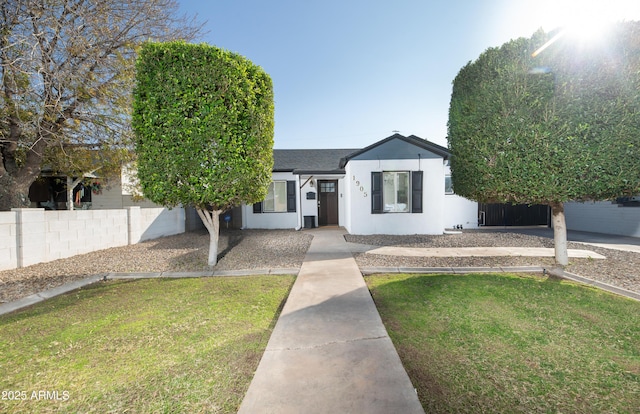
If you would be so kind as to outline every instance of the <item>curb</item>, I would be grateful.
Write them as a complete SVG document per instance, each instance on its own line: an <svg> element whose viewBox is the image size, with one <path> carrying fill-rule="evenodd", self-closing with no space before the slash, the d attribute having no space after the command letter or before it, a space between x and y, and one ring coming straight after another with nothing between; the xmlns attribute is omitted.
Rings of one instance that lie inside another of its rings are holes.
<svg viewBox="0 0 640 414"><path fill-rule="evenodd" d="M546 270L547 273L553 276L573 281L586 285L593 286L606 291L635 300L640 301L640 294L623 288L618 287L605 283L586 278L575 274L570 273L558 268L554 268Z"/></svg>
<svg viewBox="0 0 640 414"><path fill-rule="evenodd" d="M100 281L115 280L131 280L157 278L184 278L207 277L227 277L257 275L298 275L300 268L277 268L275 269L249 269L239 270L199 272L161 272L139 273L105 273L93 275L84 279L78 280L38 293L30 295L15 301L0 304L0 316L35 304L54 297L95 283Z"/></svg>
<svg viewBox="0 0 640 414"><path fill-rule="evenodd" d="M590 279L570 273L558 268L547 269L542 267L532 266L524 266L520 267L457 267L441 268L399 267L362 267L360 272L364 275L370 275L380 273L450 273L454 274L477 273L545 273L550 275L590 286L593 286L605 291L621 296L640 301L640 294L626 289Z"/></svg>
<svg viewBox="0 0 640 414"><path fill-rule="evenodd" d="M12 302L0 304L0 315L12 312L32 305L54 297L86 286L97 282L101 280L105 280L105 274L97 274L84 279L78 280L38 293L30 295Z"/></svg>
<svg viewBox="0 0 640 414"><path fill-rule="evenodd" d="M15 301L0 304L0 315L6 314L100 281L115 280L131 280L155 278L185 278L208 277L227 277L257 275L298 275L300 268L277 268L275 269L260 269L226 270L203 272L161 272L139 273L108 273L98 274L62 285L42 292L30 295ZM640 301L640 294L629 290L586 278L570 273L558 268L548 269L536 266L519 266L506 267L407 267L363 267L359 269L363 275L370 275L380 273L447 273L456 274L479 273L547 273L553 276L596 287L608 292Z"/></svg>
<svg viewBox="0 0 640 414"><path fill-rule="evenodd" d="M416 267L362 267L360 270L363 275L368 275L378 273L451 273L455 274L478 273L543 273L545 269L538 266L506 266L504 267L434 267L430 268Z"/></svg>

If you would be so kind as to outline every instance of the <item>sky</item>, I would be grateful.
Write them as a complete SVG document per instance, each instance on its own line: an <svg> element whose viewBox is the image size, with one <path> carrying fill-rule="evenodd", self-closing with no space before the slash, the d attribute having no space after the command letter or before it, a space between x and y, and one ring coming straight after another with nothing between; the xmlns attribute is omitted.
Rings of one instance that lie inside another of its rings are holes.
<svg viewBox="0 0 640 414"><path fill-rule="evenodd" d="M546 31L576 23L585 24L591 29L602 21L640 20L640 0L287 0L177 0L182 13L193 16L205 23L203 35L193 41L207 43L242 55L263 68L273 79L275 106L275 124L274 147L280 149L333 148L363 148L397 132L405 136L414 135L447 147L447 122L452 83L460 69L490 47L498 47L512 39L530 36L540 28Z"/></svg>

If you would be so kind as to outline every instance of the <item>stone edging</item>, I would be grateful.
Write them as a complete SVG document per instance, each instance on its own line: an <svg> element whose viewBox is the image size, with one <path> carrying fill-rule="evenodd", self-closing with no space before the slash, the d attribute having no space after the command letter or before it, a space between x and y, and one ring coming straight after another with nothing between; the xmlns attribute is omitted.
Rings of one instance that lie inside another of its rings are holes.
<svg viewBox="0 0 640 414"><path fill-rule="evenodd" d="M16 301L0 304L0 315L15 311L54 297L100 281L124 279L171 278L210 277L226 277L256 275L295 275L299 274L299 268L277 268L275 269L265 269L225 270L202 272L164 272L142 273L108 273L98 274L16 300ZM412 267L363 267L359 269L364 276L379 273L450 273L455 274L478 273L547 273L553 276L596 287L606 291L640 301L640 294L635 292L579 276L556 268L550 269L534 266L506 267L448 267L434 268Z"/></svg>
<svg viewBox="0 0 640 414"><path fill-rule="evenodd" d="M553 276L596 287L605 291L640 301L640 294L626 289L590 279L570 273L558 268L547 269L542 267L532 266L523 266L521 267L447 267L439 268L395 267L365 267L361 268L361 272L365 275L380 273L451 273L455 274L476 273L546 273Z"/></svg>
<svg viewBox="0 0 640 414"><path fill-rule="evenodd" d="M196 272L163 272L141 273L106 273L93 275L84 279L78 280L38 293L30 295L15 301L0 304L0 315L12 312L32 305L54 297L86 286L101 281L124 279L170 278L207 277L217 276L222 277L242 276L251 275L297 275L300 269L294 268L281 268L279 269L256 269L220 271Z"/></svg>
<svg viewBox="0 0 640 414"><path fill-rule="evenodd" d="M606 291L640 301L640 294L629 290L608 284L590 279L571 273L570 273L558 268L546 270L550 275L562 278L598 288Z"/></svg>

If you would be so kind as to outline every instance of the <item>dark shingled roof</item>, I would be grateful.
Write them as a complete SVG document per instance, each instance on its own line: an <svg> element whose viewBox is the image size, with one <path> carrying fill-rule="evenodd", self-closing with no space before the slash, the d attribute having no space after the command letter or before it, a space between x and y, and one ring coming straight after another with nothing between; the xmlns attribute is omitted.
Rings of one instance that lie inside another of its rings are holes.
<svg viewBox="0 0 640 414"><path fill-rule="evenodd" d="M348 161L364 153L395 139L398 139L433 153L447 160L451 155L448 149L413 135L406 137L399 134L394 134L363 149L277 149L273 150L274 165L273 172L292 172L295 174L345 174L344 168Z"/></svg>
<svg viewBox="0 0 640 414"><path fill-rule="evenodd" d="M359 150L360 149L275 149L273 152L274 163L273 172L293 172L297 174L326 174L339 173L344 174L344 168L340 168L341 159Z"/></svg>

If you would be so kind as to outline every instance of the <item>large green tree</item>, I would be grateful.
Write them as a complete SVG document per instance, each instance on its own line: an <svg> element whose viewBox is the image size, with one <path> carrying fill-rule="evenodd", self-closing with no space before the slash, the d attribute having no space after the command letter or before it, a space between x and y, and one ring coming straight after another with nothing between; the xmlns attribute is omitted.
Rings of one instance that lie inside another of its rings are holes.
<svg viewBox="0 0 640 414"><path fill-rule="evenodd" d="M104 174L111 170L98 162L86 167L90 171L78 171L86 154L78 158L79 153L68 149L88 148L111 154L119 154L130 146L130 100L136 49L141 43L148 40L191 39L201 28L192 21L178 15L178 4L172 0L3 0L0 4L0 212L13 207L29 207L28 190L45 163L53 167L69 166L65 173L79 176L93 170ZM97 161L113 158L105 156Z"/></svg>
<svg viewBox="0 0 640 414"><path fill-rule="evenodd" d="M568 34L536 32L531 38L521 38L487 50L475 61L462 68L454 81L448 121L448 141L453 154L451 167L456 193L480 202L497 203L545 204L551 206L556 248L556 262L560 265L568 264L564 202L571 201L607 200L640 192L640 25L637 21L615 24L596 41L586 42ZM549 47L539 50L544 43Z"/></svg>
<svg viewBox="0 0 640 414"><path fill-rule="evenodd" d="M182 205L195 207L210 234L209 265L216 265L219 231L219 214L233 206L258 202L265 198L270 181L273 163L272 153L274 129L274 105L271 79L263 70L242 56L205 44L194 45L181 42L144 44L138 60L134 101L133 125L136 136L135 145L138 161L138 177L144 195L154 202L168 206Z"/></svg>

